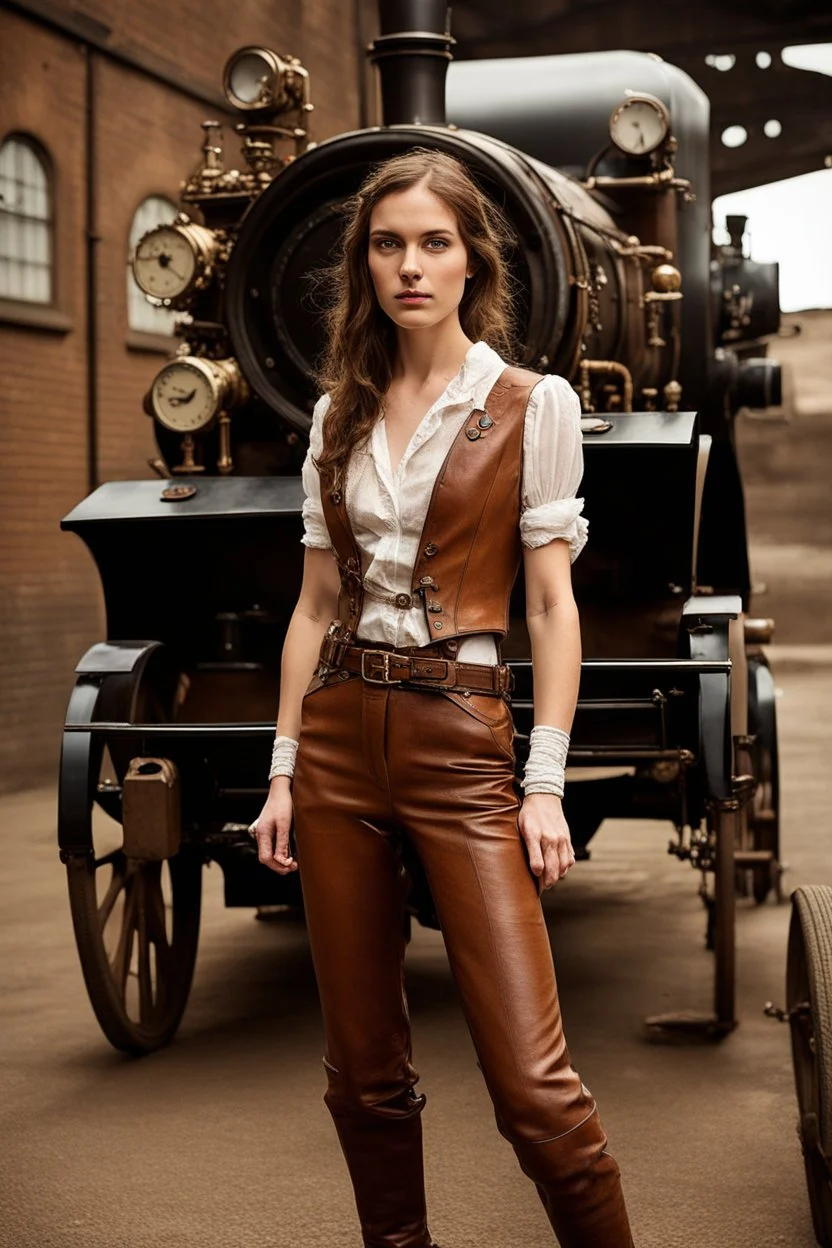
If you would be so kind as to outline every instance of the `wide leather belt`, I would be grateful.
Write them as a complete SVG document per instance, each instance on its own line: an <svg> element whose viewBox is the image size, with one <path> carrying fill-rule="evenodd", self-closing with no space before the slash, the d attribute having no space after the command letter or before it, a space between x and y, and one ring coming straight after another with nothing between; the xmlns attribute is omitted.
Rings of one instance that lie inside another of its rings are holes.
<svg viewBox="0 0 832 1248"><path fill-rule="evenodd" d="M500 695L510 692L513 684L512 672L507 664L495 665L468 663L437 657L398 653L393 651L349 645L337 648L339 652L334 662L327 662L322 653L323 665L331 670L341 669L359 674L367 683L386 685L406 684L413 687L436 688Z"/></svg>

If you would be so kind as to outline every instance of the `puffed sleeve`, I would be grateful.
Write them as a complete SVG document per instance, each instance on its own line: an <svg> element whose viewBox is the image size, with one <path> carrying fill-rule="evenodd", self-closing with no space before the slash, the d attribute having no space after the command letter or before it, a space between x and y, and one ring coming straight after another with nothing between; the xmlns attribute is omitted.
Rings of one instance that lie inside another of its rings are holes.
<svg viewBox="0 0 832 1248"><path fill-rule="evenodd" d="M304 531L301 541L304 545L313 548L331 549L331 542L321 503L320 479L318 471L313 461L313 456L318 456L322 450L322 420L329 406L329 394L323 394L316 403L313 412L309 446L302 470L302 482L305 495L302 511Z"/></svg>
<svg viewBox="0 0 832 1248"><path fill-rule="evenodd" d="M524 433L523 497L520 525L522 544L529 548L539 547L557 538L567 539L570 550L570 562L574 562L587 542L589 522L581 515L584 499L576 496L583 473L583 457L580 402L576 393L565 378L551 374L536 385L530 396L526 412Z"/></svg>

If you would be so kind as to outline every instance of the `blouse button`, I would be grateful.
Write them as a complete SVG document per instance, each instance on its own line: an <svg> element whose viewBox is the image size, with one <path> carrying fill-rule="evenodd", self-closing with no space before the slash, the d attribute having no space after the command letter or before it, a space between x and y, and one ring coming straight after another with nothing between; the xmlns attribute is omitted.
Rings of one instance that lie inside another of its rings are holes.
<svg viewBox="0 0 832 1248"><path fill-rule="evenodd" d="M396 605L401 608L408 608L412 606L412 599L410 595L406 593L398 593L395 598Z"/></svg>

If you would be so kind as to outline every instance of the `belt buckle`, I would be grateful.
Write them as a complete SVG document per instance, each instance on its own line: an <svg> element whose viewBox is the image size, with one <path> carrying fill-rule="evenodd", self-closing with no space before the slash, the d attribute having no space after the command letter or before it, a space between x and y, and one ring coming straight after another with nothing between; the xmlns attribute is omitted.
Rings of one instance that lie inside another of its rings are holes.
<svg viewBox="0 0 832 1248"><path fill-rule="evenodd" d="M383 685L401 683L406 677L390 677L390 666L391 652L379 650L362 650L361 657L361 676L368 683L374 683ZM382 676L368 674L366 660L380 658L382 662Z"/></svg>

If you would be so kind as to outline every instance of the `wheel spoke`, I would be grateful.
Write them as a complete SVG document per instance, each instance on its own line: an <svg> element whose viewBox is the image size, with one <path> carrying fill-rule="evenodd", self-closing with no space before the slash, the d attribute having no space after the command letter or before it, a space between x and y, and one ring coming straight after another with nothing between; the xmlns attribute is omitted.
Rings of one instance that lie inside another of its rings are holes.
<svg viewBox="0 0 832 1248"><path fill-rule="evenodd" d="M124 858L123 851L120 846L110 852L94 860L94 867L96 870L111 863L115 865L118 860Z"/></svg>
<svg viewBox="0 0 832 1248"><path fill-rule="evenodd" d="M124 886L124 904L122 918L122 925L116 950L111 961L112 973L124 1000L126 996L127 979L130 969L136 918L136 874L126 876Z"/></svg>
<svg viewBox="0 0 832 1248"><path fill-rule="evenodd" d="M146 1025L150 1024L154 1010L153 987L150 962L150 943L148 927L148 895L152 888L152 882L148 878L147 869L140 869L136 875L138 896L137 915L138 956L139 1012L140 1024Z"/></svg>
<svg viewBox="0 0 832 1248"><path fill-rule="evenodd" d="M99 923L102 934L114 906L119 895L125 887L126 879L126 863L121 850L117 850L105 859L99 860L102 862L111 861L113 870L110 882L106 893L98 908Z"/></svg>
<svg viewBox="0 0 832 1248"><path fill-rule="evenodd" d="M148 881L145 899L146 926L148 938L154 945L156 950L157 994L158 999L171 969L171 946L167 938L165 904L161 883L161 868L155 875L152 882Z"/></svg>

